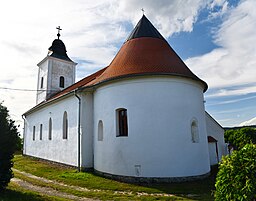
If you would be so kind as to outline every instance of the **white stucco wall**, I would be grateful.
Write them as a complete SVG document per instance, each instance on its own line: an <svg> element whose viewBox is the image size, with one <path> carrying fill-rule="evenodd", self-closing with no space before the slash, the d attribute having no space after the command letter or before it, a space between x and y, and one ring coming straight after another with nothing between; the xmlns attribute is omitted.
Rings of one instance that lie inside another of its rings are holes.
<svg viewBox="0 0 256 201"><path fill-rule="evenodd" d="M220 155L219 158L217 157L216 150L216 143L214 142L209 142L208 146L210 159L210 165L214 165L218 164L218 163L220 160ZM219 147L217 142L218 151L219 151Z"/></svg>
<svg viewBox="0 0 256 201"><path fill-rule="evenodd" d="M24 154L58 162L70 165L77 166L77 142L78 136L77 132L78 106L78 99L74 96L72 96L54 103L49 104L41 109L37 110L33 113L26 116L25 127L25 131ZM65 110L68 116L68 139L63 139L63 116ZM48 140L49 128L49 118L53 119L52 120L52 140ZM43 126L42 140L39 139L39 134L40 124L44 125ZM33 126L36 126L35 140L33 140Z"/></svg>
<svg viewBox="0 0 256 201"><path fill-rule="evenodd" d="M93 166L93 97L92 93L88 92L80 94L79 95L81 99L81 166L84 168L92 168Z"/></svg>
<svg viewBox="0 0 256 201"><path fill-rule="evenodd" d="M116 175L148 177L180 177L193 176L205 174L210 170L206 130L203 91L203 87L196 82L192 80L174 77L146 77L120 81L98 88L94 94L94 168L99 171ZM126 108L128 116L128 137L116 137L116 108ZM193 119L197 119L198 123L199 137L199 143L192 143L191 136L191 123ZM103 141L98 141L98 123L101 119L103 123Z"/></svg>
<svg viewBox="0 0 256 201"><path fill-rule="evenodd" d="M224 129L209 115L206 111L205 116L206 121L207 135L210 136L211 136L217 140L218 154L219 157L217 158L215 143L211 142L210 144L209 142L209 148L210 164L213 165L217 164L221 159L221 158L223 155L227 155L227 145L225 144L224 137Z"/></svg>

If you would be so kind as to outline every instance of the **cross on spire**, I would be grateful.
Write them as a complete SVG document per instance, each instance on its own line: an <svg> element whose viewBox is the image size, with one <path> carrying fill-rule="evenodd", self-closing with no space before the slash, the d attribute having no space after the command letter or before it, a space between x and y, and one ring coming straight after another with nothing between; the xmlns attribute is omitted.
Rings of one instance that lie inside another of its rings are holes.
<svg viewBox="0 0 256 201"><path fill-rule="evenodd" d="M142 7L141 10L144 16L145 12L145 11Z"/></svg>
<svg viewBox="0 0 256 201"><path fill-rule="evenodd" d="M58 29L58 33L57 36L59 40L60 34L60 30L63 30L59 27L61 26L56 27L57 31Z"/></svg>

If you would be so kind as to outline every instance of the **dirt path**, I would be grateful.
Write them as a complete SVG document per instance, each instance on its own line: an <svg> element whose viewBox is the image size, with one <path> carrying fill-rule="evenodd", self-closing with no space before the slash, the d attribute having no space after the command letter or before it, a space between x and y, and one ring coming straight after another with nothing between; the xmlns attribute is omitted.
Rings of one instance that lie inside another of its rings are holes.
<svg viewBox="0 0 256 201"><path fill-rule="evenodd" d="M82 200L89 201L94 201L94 199L86 198L79 197L74 195L62 192L49 187L43 187L35 185L23 180L17 178L13 178L11 181L17 184L23 188L37 192L44 195L55 196L56 196L72 200L79 200L84 201ZM12 168L13 171L21 174L29 178L40 181L45 183L49 183L64 187L68 187L68 188L80 191L90 191L89 189L76 186L69 185L59 182L53 180L49 180L44 178L33 175L29 173L23 172L16 169Z"/></svg>
<svg viewBox="0 0 256 201"><path fill-rule="evenodd" d="M12 170L29 178L40 181L47 184L50 183L59 186L64 187L78 191L87 192L111 192L114 194L130 195L134 193L133 192L127 191L114 191L106 190L94 189L90 189L83 187L68 185L57 181L51 180L33 175L29 173L23 172L13 168ZM54 188L37 186L28 182L22 180L20 179L14 178L11 180L26 189L27 189L41 193L47 195L53 195L69 199L76 200L86 200L90 201L94 199L84 198L83 198L55 190L53 189ZM147 196L166 197L170 197L174 196L173 194L159 193L153 193L137 192L136 194L138 197L143 196ZM189 195L193 197L197 195Z"/></svg>
<svg viewBox="0 0 256 201"><path fill-rule="evenodd" d="M13 171L21 174L29 178L44 182L45 183L49 183L64 187L68 187L68 188L80 191L92 191L87 188L76 186L69 185L59 182L52 180L48 180L48 179L36 176L29 173L23 172L16 169L12 168ZM94 190L97 191L99 190Z"/></svg>
<svg viewBox="0 0 256 201"><path fill-rule="evenodd" d="M84 201L94 201L93 199L85 198L83 198L62 192L55 190L54 189L49 187L45 187L37 186L25 181L24 181L20 179L14 178L10 181L17 184L21 187L25 189L40 193L42 195L55 196L71 200Z"/></svg>

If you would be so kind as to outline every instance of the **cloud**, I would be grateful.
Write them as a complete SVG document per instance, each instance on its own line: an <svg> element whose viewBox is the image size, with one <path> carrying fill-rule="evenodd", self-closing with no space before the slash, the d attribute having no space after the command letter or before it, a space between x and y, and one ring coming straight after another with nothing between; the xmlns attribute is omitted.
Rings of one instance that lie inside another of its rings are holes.
<svg viewBox="0 0 256 201"><path fill-rule="evenodd" d="M229 8L229 5L228 1L224 0L213 0L208 6L210 10L209 19L210 20L212 20L218 17L222 17L227 12Z"/></svg>
<svg viewBox="0 0 256 201"><path fill-rule="evenodd" d="M250 94L254 94L256 91L256 84L254 82L250 85L241 85L234 87L219 88L214 91L209 93L205 96L206 98L217 97L232 96L245 95Z"/></svg>
<svg viewBox="0 0 256 201"><path fill-rule="evenodd" d="M256 7L256 1L252 0L244 0L235 8L230 9L225 17L223 22L215 34L215 43L220 47L213 50L209 53L196 57L187 59L185 62L196 74L208 83L210 89L214 89L217 91L216 96L220 95L217 89L228 88L226 87L235 86L243 88L242 90L223 91L222 95L235 95L251 93L253 91L255 92L256 58L256 47L252 44L256 44L256 15L255 11ZM248 87L242 87L248 85Z"/></svg>
<svg viewBox="0 0 256 201"><path fill-rule="evenodd" d="M197 20L198 15L201 9L205 8L208 4L213 1L207 0L209 1L201 0L188 1L172 0L171 2L168 0L161 0L157 1L153 0L143 0L139 1L135 0L126 0L124 1L119 1L118 10L119 14L122 13L126 18L131 20L135 24L138 20L141 15L138 11L142 8L144 9L146 14L152 22L160 31L165 37L170 37L173 33L177 33L182 31L191 32L194 24Z"/></svg>
<svg viewBox="0 0 256 201"><path fill-rule="evenodd" d="M34 46L31 44L27 44L20 42L22 43L15 43L7 41L4 41L3 40L2 45L6 47L3 47L7 49L12 49L16 51L17 51L18 54L25 54L22 56L32 56L34 54L39 52L39 48Z"/></svg>
<svg viewBox="0 0 256 201"><path fill-rule="evenodd" d="M256 117L255 117L251 119L243 122L238 125L240 126L245 126L256 125Z"/></svg>
<svg viewBox="0 0 256 201"><path fill-rule="evenodd" d="M212 106L221 105L235 103L240 103L238 102L249 100L254 99L256 98L255 94L254 96L252 96L244 98L236 98L238 97L234 98L231 98L231 100L227 100L225 101L218 99L218 102L213 103L209 103L209 105L207 102L207 106ZM243 108L239 110L241 110L241 111L245 109Z"/></svg>

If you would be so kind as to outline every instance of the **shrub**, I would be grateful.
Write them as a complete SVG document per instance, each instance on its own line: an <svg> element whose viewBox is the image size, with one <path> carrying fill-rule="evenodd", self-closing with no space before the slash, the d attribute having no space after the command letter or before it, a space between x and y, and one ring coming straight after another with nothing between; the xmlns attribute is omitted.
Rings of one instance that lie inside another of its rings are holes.
<svg viewBox="0 0 256 201"><path fill-rule="evenodd" d="M13 120L10 119L7 108L0 103L0 191L4 189L5 189L13 175L11 168L13 165L12 160L14 152L15 152L18 138L18 132Z"/></svg>
<svg viewBox="0 0 256 201"><path fill-rule="evenodd" d="M215 196L214 194L216 200L228 200L251 201L256 199L256 144L246 144L242 149L238 151L234 151L231 156L227 156L223 158L219 168L219 171L217 175L215 187L216 187Z"/></svg>

